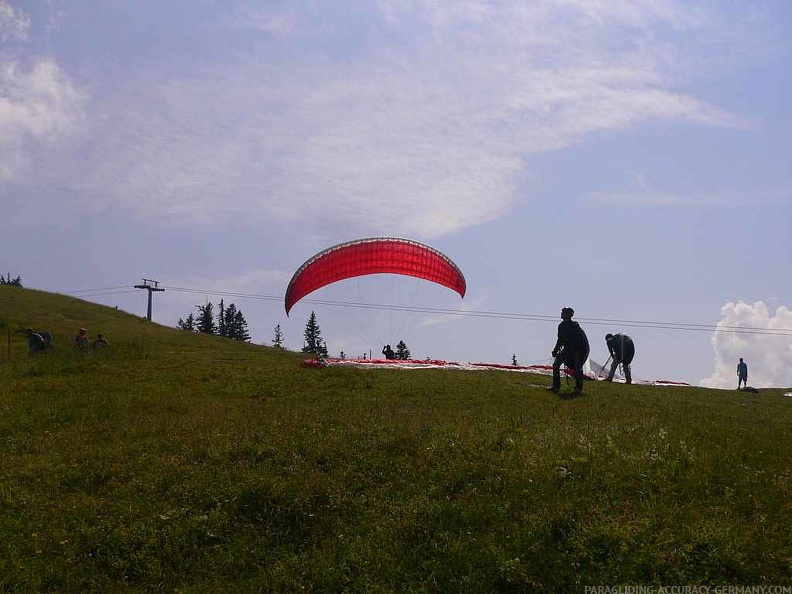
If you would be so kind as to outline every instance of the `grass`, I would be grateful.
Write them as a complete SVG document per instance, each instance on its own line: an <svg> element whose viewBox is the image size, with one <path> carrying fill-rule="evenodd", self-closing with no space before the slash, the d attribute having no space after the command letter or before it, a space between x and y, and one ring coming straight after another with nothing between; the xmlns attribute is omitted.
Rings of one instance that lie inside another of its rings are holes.
<svg viewBox="0 0 792 594"><path fill-rule="evenodd" d="M315 369L300 368L301 354L167 329L115 310L58 295L0 285L0 333L29 326L54 331L57 350L45 356L27 357L24 336L12 333L12 358L0 363L0 525L5 555L0 556L0 592L51 592L583 592L585 586L628 584L780 585L792 582L792 412L780 389L753 394L697 388L629 386L587 382L582 398L560 398L528 383L546 383L547 379L499 371ZM77 353L68 344L79 326L105 333L112 346L110 353Z"/></svg>

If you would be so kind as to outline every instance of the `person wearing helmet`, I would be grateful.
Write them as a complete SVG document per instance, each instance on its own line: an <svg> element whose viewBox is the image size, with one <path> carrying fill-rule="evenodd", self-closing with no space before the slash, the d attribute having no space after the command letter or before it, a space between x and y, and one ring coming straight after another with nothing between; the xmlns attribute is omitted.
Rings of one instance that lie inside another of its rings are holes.
<svg viewBox="0 0 792 594"><path fill-rule="evenodd" d="M633 340L625 334L612 334L608 333L605 337L608 349L612 358L612 364L608 375L605 381L612 381L617 368L621 364L627 385L632 382L630 365L634 357L635 352Z"/></svg>
<svg viewBox="0 0 792 594"><path fill-rule="evenodd" d="M575 378L575 394L581 394L583 385L583 366L589 355L589 343L585 333L578 323L572 320L575 311L569 307L564 307L561 311L562 322L558 325L557 341L553 349L552 354L554 361L552 368L553 372L553 381L550 390L556 393L560 392L560 369L562 364L574 370Z"/></svg>

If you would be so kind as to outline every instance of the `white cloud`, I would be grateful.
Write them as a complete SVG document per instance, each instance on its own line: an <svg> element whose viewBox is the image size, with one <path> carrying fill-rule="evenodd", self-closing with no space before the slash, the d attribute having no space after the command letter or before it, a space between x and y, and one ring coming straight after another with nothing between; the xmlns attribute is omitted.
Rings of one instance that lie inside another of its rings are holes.
<svg viewBox="0 0 792 594"><path fill-rule="evenodd" d="M94 111L103 115L93 122L91 145L74 157L62 155L55 183L73 186L94 206L128 209L141 215L205 221L215 220L219 213L276 222L306 221L363 233L397 233L428 239L504 216L517 198L514 190L527 156L568 147L597 131L620 130L649 119L664 118L714 126L746 127L751 123L674 89L668 64L686 57L659 42L657 29L699 27L704 19L678 2L618 1L562 2L434 2L381 0L380 25L395 35L378 46L369 40L362 55L267 64L257 57L203 69L192 77L180 70L141 73L111 90ZM295 29L300 15L259 13L259 28L280 32Z"/></svg>
<svg viewBox="0 0 792 594"><path fill-rule="evenodd" d="M785 306L778 307L773 315L764 303L760 301L752 305L742 302L725 304L721 310L721 319L717 326L722 331L716 331L711 339L714 352L714 373L700 383L705 386L720 388L737 388L736 366L740 357L748 364L749 372L748 384L755 387L792 387L792 336L788 335L792 327L792 309ZM751 328L767 331L787 331L785 335L774 335L770 333L738 333L723 331L735 327Z"/></svg>
<svg viewBox="0 0 792 594"><path fill-rule="evenodd" d="M83 120L83 95L52 60L42 59L34 62L29 70L23 69L17 62L0 63L0 148L4 157L0 165L0 180L12 178L15 173L30 161L32 154L44 147L53 146L65 137L78 131Z"/></svg>
<svg viewBox="0 0 792 594"><path fill-rule="evenodd" d="M15 40L24 41L27 37L30 21L29 16L21 12L14 9L7 0L0 0L0 42L5 42Z"/></svg>
<svg viewBox="0 0 792 594"><path fill-rule="evenodd" d="M245 23L258 29L265 32L278 35L286 35L294 33L298 29L297 16L293 13L279 12L275 12L267 10L261 10L250 16L245 19Z"/></svg>

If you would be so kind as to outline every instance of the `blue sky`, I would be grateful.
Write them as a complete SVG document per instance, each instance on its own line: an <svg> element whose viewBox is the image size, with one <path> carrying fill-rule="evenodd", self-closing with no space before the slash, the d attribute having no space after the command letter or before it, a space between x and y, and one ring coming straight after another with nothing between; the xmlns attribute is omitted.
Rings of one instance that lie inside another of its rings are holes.
<svg viewBox="0 0 792 594"><path fill-rule="evenodd" d="M314 309L331 353L355 356L404 339L415 355L466 361L546 363L554 343L556 321L514 319L514 315L557 316L561 306L573 306L589 336L594 360L605 361L604 333L626 331L637 343L634 377L686 381L735 388L737 357L747 359L751 385L792 385L792 276L790 272L792 197L789 112L792 5L785 1L751 2L649 0L262 2L0 0L0 218L0 266L33 288L72 294L145 315L145 293L130 288L144 277L159 280L167 292L155 295L154 319L169 326L207 300L233 302L245 313L255 342L269 344L279 323L289 348L300 349L305 321ZM309 296L336 304L300 302L286 318L281 297L294 270L313 253L338 242L374 235L404 236L431 244L453 258L468 278L467 297L408 278L373 277L340 283ZM482 315L390 312L338 306L338 302L396 303ZM702 325L701 331L658 328L652 322ZM750 333L714 332L718 324L764 330Z"/></svg>

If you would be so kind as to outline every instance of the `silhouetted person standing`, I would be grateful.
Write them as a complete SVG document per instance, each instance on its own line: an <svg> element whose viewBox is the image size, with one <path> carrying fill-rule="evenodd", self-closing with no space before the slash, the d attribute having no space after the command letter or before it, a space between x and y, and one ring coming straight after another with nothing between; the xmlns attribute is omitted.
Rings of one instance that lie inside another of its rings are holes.
<svg viewBox="0 0 792 594"><path fill-rule="evenodd" d="M549 390L558 393L560 389L560 369L562 364L574 370L575 374L575 394L581 394L583 385L583 366L589 355L589 343L585 333L578 323L572 320L575 311L569 307L564 307L561 311L562 321L558 327L557 341L551 355L555 358L552 368L553 376L553 382Z"/></svg>
<svg viewBox="0 0 792 594"><path fill-rule="evenodd" d="M615 335L608 333L605 338L608 349L612 358L612 364L608 375L605 381L612 381L617 368L621 364L627 384L631 384L631 370L630 366L635 354L634 344L631 338L624 334L617 334Z"/></svg>
<svg viewBox="0 0 792 594"><path fill-rule="evenodd" d="M742 384L743 389L748 387L747 386L748 368L746 363L744 362L743 358L739 358L739 362L737 366L738 384L738 391Z"/></svg>
<svg viewBox="0 0 792 594"><path fill-rule="evenodd" d="M395 353L392 349L391 345L388 344L383 347L382 352L386 359L395 359L396 357Z"/></svg>

